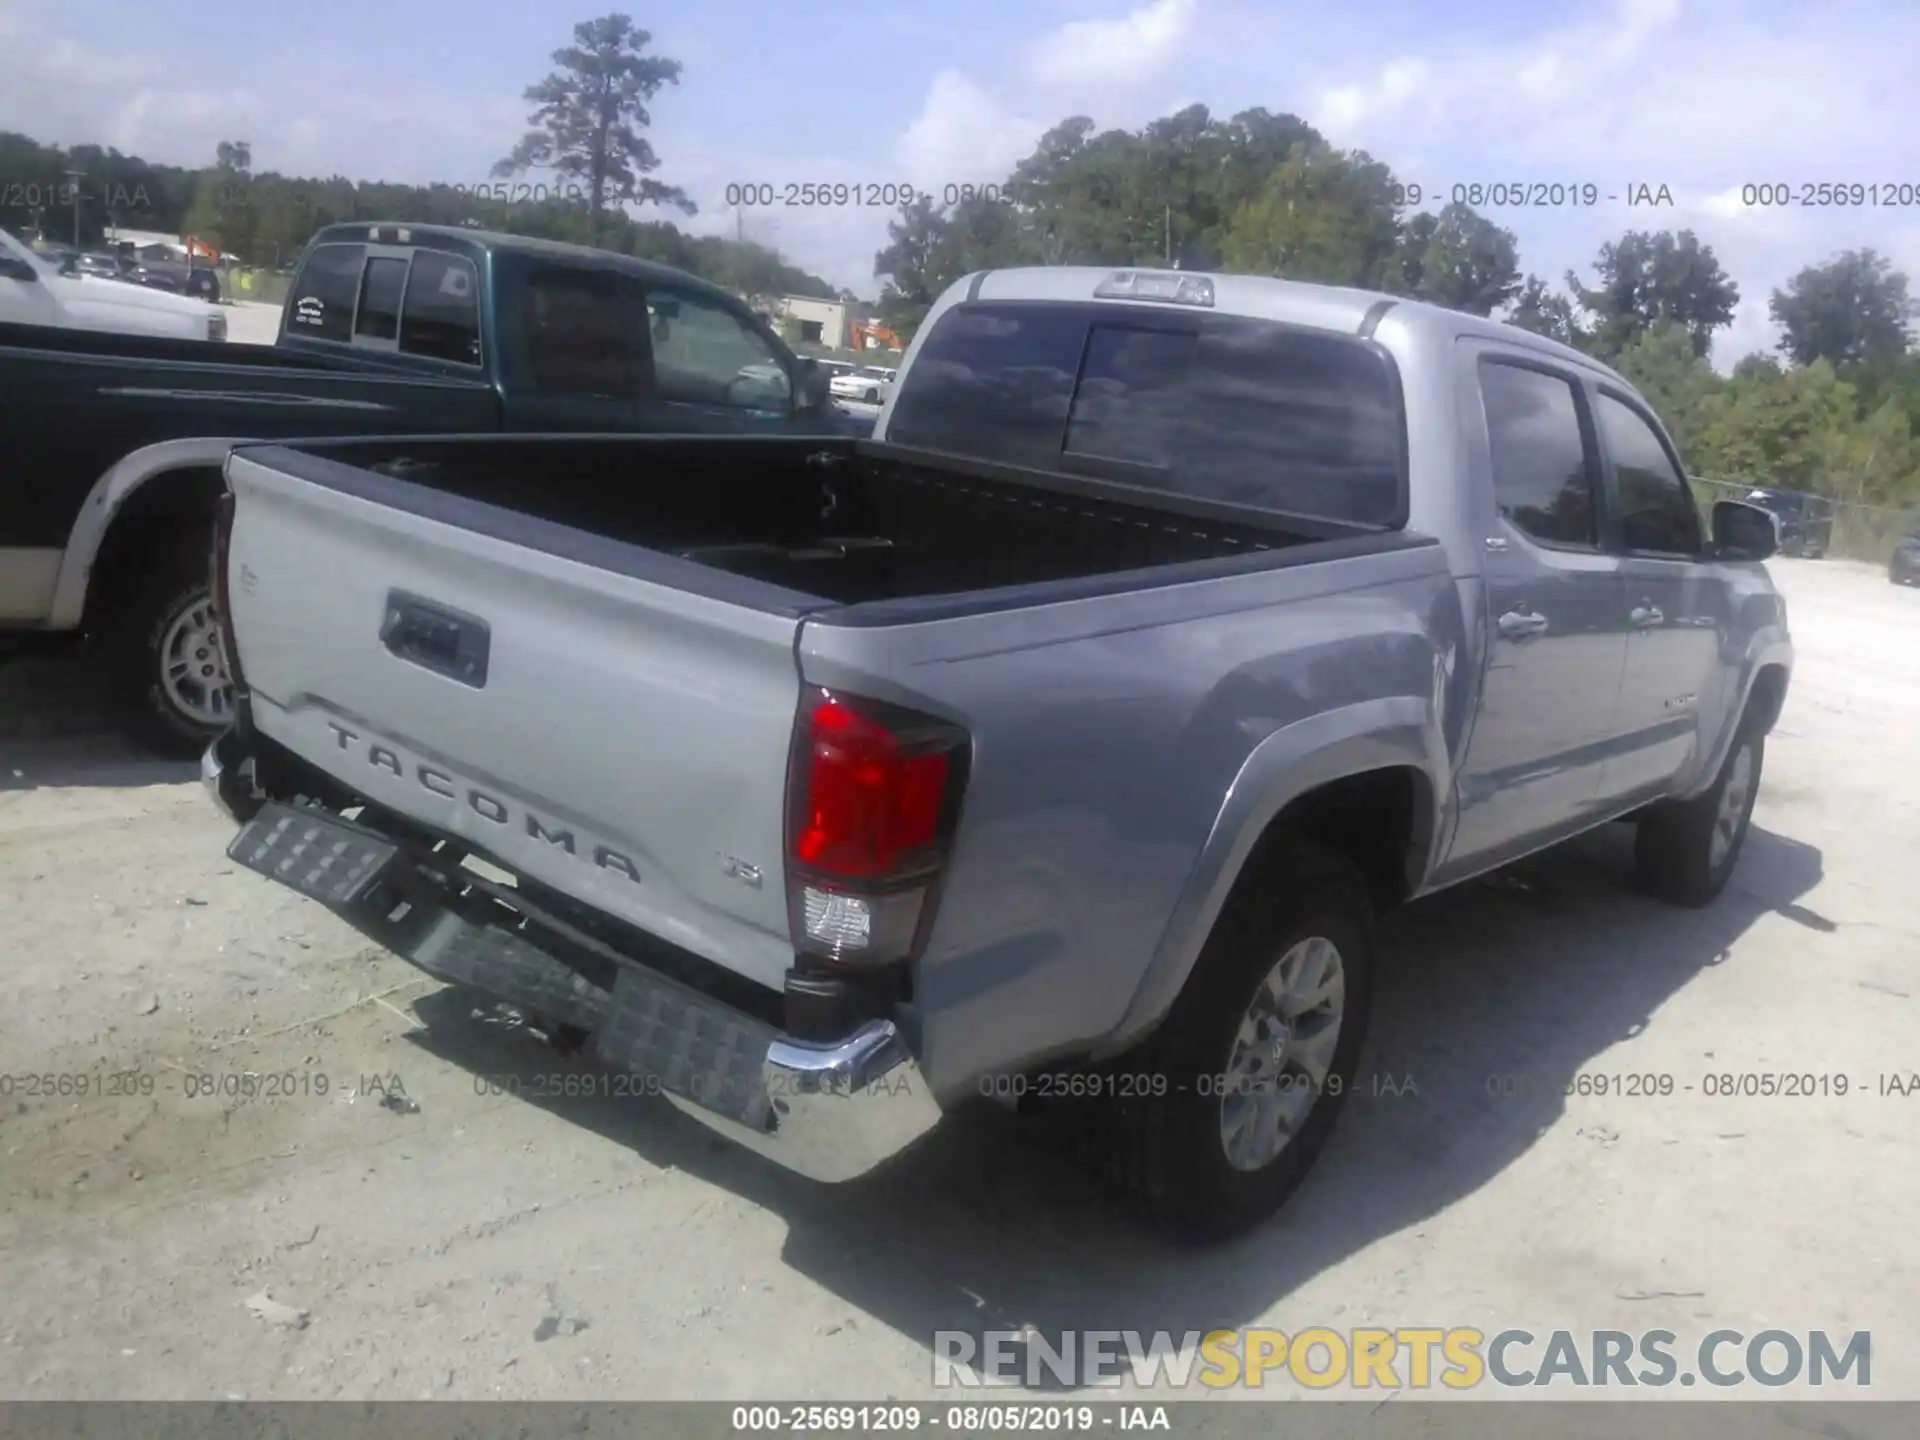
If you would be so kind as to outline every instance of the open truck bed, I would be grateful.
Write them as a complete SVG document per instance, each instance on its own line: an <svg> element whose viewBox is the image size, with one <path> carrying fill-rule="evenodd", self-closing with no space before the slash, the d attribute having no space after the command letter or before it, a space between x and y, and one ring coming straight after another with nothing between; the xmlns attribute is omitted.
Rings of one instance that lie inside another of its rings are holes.
<svg viewBox="0 0 1920 1440"><path fill-rule="evenodd" d="M786 851L788 765L803 695L802 632L841 635L869 695L923 705L908 637L928 638L969 616L993 623L997 647L1044 642L1060 626L1023 626L1008 611L1061 616L1073 631L1139 624L1124 596L1408 544L1404 535L1314 541L1267 521L1182 514L1111 496L1050 490L985 467L852 442L720 437L507 438L239 447L227 467L233 507L226 553L227 610L253 728L328 771L365 799L434 829L515 872L778 992L795 960L788 898L779 884L742 884L740 876L779 876ZM1247 599L1197 593L1188 604L1242 606ZM1098 614L1072 604L1104 598L1123 607Z"/></svg>
<svg viewBox="0 0 1920 1440"><path fill-rule="evenodd" d="M482 440L351 442L275 451L273 464L325 487L507 538L526 538L624 569L649 565L636 554L617 562L608 541L793 592L779 601L761 594L760 603L809 609L972 593L1240 556L1269 556L1313 537L1272 516L1200 504L1184 514L1162 495L1133 502L1112 484L1070 488L1056 475L1042 483L1004 468L874 444L768 437L657 437L636 444L617 438L504 437ZM752 591L722 585L719 592L752 604ZM675 570L687 582L711 591L715 584ZM582 549L579 535L601 542Z"/></svg>

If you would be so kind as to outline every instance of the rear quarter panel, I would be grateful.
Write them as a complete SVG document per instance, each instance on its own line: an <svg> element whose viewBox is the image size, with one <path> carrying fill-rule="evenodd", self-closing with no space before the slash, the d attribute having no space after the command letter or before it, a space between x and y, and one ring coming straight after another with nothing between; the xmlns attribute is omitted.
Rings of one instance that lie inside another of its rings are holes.
<svg viewBox="0 0 1920 1440"><path fill-rule="evenodd" d="M974 740L971 778L936 920L918 966L912 1014L929 1083L948 1101L966 1096L982 1077L1093 1049L1132 1019L1148 975L1176 972L1232 881L1243 829L1277 810L1292 786L1396 757L1430 772L1436 794L1444 794L1463 628L1458 594L1439 545L1424 545L1011 611L878 628L810 621L801 631L800 662L804 679L913 706L964 723ZM1277 735L1311 743L1268 751L1291 762L1268 769L1248 764Z"/></svg>

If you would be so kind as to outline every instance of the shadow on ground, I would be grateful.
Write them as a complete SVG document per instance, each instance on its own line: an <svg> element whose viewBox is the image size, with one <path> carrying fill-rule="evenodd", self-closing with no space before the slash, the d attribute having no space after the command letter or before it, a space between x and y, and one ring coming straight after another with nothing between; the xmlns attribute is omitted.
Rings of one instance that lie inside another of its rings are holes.
<svg viewBox="0 0 1920 1440"><path fill-rule="evenodd" d="M1666 908L1628 889L1632 831L1613 825L1490 877L1415 904L1385 921L1373 1037L1340 1127L1315 1172L1272 1225L1210 1252L1175 1249L1150 1231L1079 1162L1048 1120L1018 1123L994 1111L955 1114L921 1146L860 1182L833 1188L807 1183L718 1138L662 1102L531 1100L648 1158L704 1178L784 1217L786 1262L860 1311L925 1345L937 1329L1200 1330L1246 1324L1313 1276L1380 1239L1425 1221L1496 1178L1561 1117L1566 1083L1610 1047L1643 1031L1663 1005L1703 969L1725 962L1733 943L1765 914L1826 934L1834 924L1801 903L1823 875L1819 850L1755 826L1728 892L1702 912ZM0 790L47 786L168 784L192 778L194 765L148 759L117 735L100 671L77 661L0 660ZM556 1056L527 1031L476 1019L472 993L449 989L421 999L415 1044L475 1074L551 1074Z"/></svg>
<svg viewBox="0 0 1920 1440"><path fill-rule="evenodd" d="M0 792L39 788L178 784L198 776L196 762L156 759L124 737L118 726L109 674L96 658L0 655Z"/></svg>
<svg viewBox="0 0 1920 1440"><path fill-rule="evenodd" d="M1833 926L1798 902L1822 877L1818 850L1755 826L1731 887L1703 912L1668 909L1627 888L1632 831L1614 825L1494 876L1408 907L1383 925L1378 1008L1362 1074L1334 1140L1294 1201L1263 1231L1211 1252L1176 1249L1145 1228L1070 1153L1045 1121L1018 1122L992 1111L954 1115L922 1145L864 1180L832 1189L804 1182L719 1139L663 1104L621 1100L540 1102L557 1114L772 1210L789 1224L784 1260L867 1315L926 1345L940 1329L1106 1329L1180 1332L1246 1324L1314 1275L1378 1240L1428 1219L1493 1180L1562 1115L1566 1082L1606 1049L1645 1030L1663 1004L1703 969L1725 962L1734 941L1763 915L1775 913L1820 932ZM555 1057L533 1036L475 1020L471 993L445 990L418 1003L428 1029L413 1038L433 1053L476 1073L552 1071Z"/></svg>

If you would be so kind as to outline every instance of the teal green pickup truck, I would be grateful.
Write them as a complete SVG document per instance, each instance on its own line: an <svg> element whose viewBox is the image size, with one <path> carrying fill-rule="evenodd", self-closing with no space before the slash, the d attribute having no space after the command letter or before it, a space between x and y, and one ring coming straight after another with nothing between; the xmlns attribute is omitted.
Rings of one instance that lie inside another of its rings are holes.
<svg viewBox="0 0 1920 1440"><path fill-rule="evenodd" d="M453 435L502 432L849 435L858 425L830 402L825 373L793 353L740 299L691 275L614 253L469 229L354 222L320 230L302 254L274 345L240 345L0 324L0 649L81 639L107 647L129 729L160 752L194 755L229 721L230 691L206 578L211 526L228 449L241 440Z"/></svg>

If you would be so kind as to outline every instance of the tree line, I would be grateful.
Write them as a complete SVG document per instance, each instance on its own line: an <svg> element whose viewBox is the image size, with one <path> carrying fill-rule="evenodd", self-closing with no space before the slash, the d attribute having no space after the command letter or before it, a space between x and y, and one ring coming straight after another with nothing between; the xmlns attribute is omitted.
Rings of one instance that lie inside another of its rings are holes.
<svg viewBox="0 0 1920 1440"><path fill-rule="evenodd" d="M1600 248L1587 279L1570 270L1560 286L1522 269L1516 237L1459 196L1426 197L1365 151L1339 150L1303 118L1255 107L1223 120L1195 104L1136 130L1099 129L1084 115L1054 125L1002 183L946 206L924 196L901 207L874 262L883 320L909 336L947 284L978 269L1023 265L1173 266L1261 274L1374 289L1510 321L1610 362L1642 387L1664 416L1694 472L1811 489L1837 499L1898 507L1920 504L1920 380L1907 278L1869 248L1811 263L1770 298L1781 333L1777 355L1748 355L1724 378L1706 363L1716 333L1731 323L1741 292L1692 231L1632 230ZM646 137L654 96L681 80L681 62L650 52L651 36L619 12L577 24L549 74L526 90L530 127L482 183L417 186L255 172L247 143L222 142L208 168L164 166L89 144L63 149L0 132L0 223L96 244L106 225L199 235L250 265L287 264L320 226L359 219L462 225L589 244L673 265L743 293L852 297L756 243L693 235L633 207L696 209L684 192L655 178L662 161Z"/></svg>
<svg viewBox="0 0 1920 1440"><path fill-rule="evenodd" d="M1501 319L1561 341L1613 365L1642 387L1668 423L1693 473L1808 489L1840 500L1899 507L1920 504L1920 359L1915 356L1908 279L1870 248L1810 263L1769 298L1781 335L1777 354L1749 355L1724 378L1706 362L1715 335L1732 322L1741 293L1708 246L1691 231L1634 230L1601 247L1586 278L1570 270L1559 285L1523 270L1516 237L1458 198L1425 197L1366 152L1339 150L1301 117L1253 108L1223 120L1196 104L1136 130L1100 130L1080 115L1054 125L1002 183L949 207L921 199L901 207L875 260L884 320L909 333L952 281L986 267L1068 264L1218 269L1373 289Z"/></svg>
<svg viewBox="0 0 1920 1440"><path fill-rule="evenodd" d="M223 142L217 164L199 169L158 164L91 144L64 149L0 131L0 225L30 237L37 232L58 243L73 243L75 223L65 172L79 170L81 247L99 246L108 227L197 236L244 264L269 268L291 264L314 231L337 222L380 220L464 226L587 244L674 266L743 293L836 296L837 288L753 242L687 233L669 221L637 218L616 207L594 217L578 180L543 182L480 179L471 183L419 185L351 180L345 176L305 177L252 169L248 145Z"/></svg>

